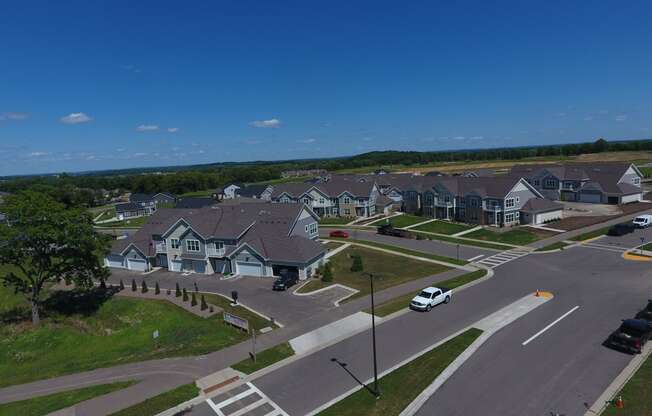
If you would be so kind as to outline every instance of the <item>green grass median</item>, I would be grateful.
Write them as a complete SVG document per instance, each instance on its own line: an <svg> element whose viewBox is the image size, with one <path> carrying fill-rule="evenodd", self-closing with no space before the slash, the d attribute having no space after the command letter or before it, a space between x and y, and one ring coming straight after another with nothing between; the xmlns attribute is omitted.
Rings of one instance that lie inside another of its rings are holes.
<svg viewBox="0 0 652 416"><path fill-rule="evenodd" d="M252 358L245 359L232 366L232 368L246 374L250 374L269 366L284 359L294 355L294 351L288 342L287 342L262 351L256 354L256 361L254 362Z"/></svg>
<svg viewBox="0 0 652 416"><path fill-rule="evenodd" d="M469 230L474 227L463 224L447 221L437 220L422 225L414 228L412 229L418 231L432 232L433 233L450 235Z"/></svg>
<svg viewBox="0 0 652 416"><path fill-rule="evenodd" d="M569 244L562 241L554 243L553 243L535 250L539 252L545 251L549 251L563 249L568 246L569 246Z"/></svg>
<svg viewBox="0 0 652 416"><path fill-rule="evenodd" d="M570 240L575 241L583 241L605 235L611 227L605 227L589 232L570 238Z"/></svg>
<svg viewBox="0 0 652 416"><path fill-rule="evenodd" d="M384 317L408 307L410 301L417 293L411 293L395 298L387 302L383 303L375 308L375 316ZM439 287L444 287L450 289L454 289L481 278L487 274L487 270L483 269L475 271L434 284ZM370 307L364 311L371 314Z"/></svg>
<svg viewBox="0 0 652 416"><path fill-rule="evenodd" d="M639 416L652 415L652 359L650 355L624 387L616 396L621 395L625 404L624 409L618 409L613 405L609 405L602 414L604 416L620 415L625 416Z"/></svg>
<svg viewBox="0 0 652 416"><path fill-rule="evenodd" d="M319 413L322 416L389 416L398 415L426 388L465 350L481 335L482 331L476 328L472 328L428 352L379 379L380 398L376 399L368 390L362 389L345 398L332 406Z"/></svg>
<svg viewBox="0 0 652 416"><path fill-rule="evenodd" d="M445 262L460 265L465 265L469 263L467 260L460 260L450 257L433 254L401 247L387 244L363 240L349 239L338 239L338 241L346 241L366 245L371 247L375 247L399 253Z"/></svg>
<svg viewBox="0 0 652 416"><path fill-rule="evenodd" d="M109 415L111 416L153 416L165 410L169 409L187 401L195 397L200 393L194 382L186 384L164 393L146 400L138 404Z"/></svg>
<svg viewBox="0 0 652 416"><path fill-rule="evenodd" d="M42 416L74 405L81 402L119 390L126 388L136 383L135 381L126 381L99 385L56 393L44 396L35 397L30 399L0 404L0 416Z"/></svg>

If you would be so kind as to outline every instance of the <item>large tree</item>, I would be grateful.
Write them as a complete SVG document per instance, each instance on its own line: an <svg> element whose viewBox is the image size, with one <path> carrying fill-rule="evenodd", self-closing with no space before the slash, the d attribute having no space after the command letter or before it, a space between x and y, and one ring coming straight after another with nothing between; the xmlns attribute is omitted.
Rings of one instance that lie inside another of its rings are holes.
<svg viewBox="0 0 652 416"><path fill-rule="evenodd" d="M6 216L6 222L0 224L0 264L14 266L0 268L0 278L5 286L13 287L16 292L24 294L31 305L32 323L39 325L39 307L41 303L42 291L45 284L64 280L73 282L79 287L91 287L94 279L104 280L109 273L102 264L101 257L108 251L109 240L105 237L94 232L90 215L83 208L67 208L46 194L33 191L25 191L18 194L7 197L0 209Z"/></svg>

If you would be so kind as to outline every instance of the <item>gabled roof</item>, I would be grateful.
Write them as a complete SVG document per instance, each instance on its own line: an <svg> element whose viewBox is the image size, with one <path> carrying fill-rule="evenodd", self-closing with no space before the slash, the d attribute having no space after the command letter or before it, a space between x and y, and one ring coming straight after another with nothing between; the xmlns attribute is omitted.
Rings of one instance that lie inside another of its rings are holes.
<svg viewBox="0 0 652 416"><path fill-rule="evenodd" d="M329 178L312 183L287 183L275 185L272 194L272 198L278 199L284 194L296 199L312 189L313 187L328 197L335 198L345 193L348 193L355 197L365 198L369 197L376 181L363 175L331 175Z"/></svg>
<svg viewBox="0 0 652 416"><path fill-rule="evenodd" d="M536 213L563 210L563 205L547 199L543 198L530 198L523 206L520 210L527 212Z"/></svg>
<svg viewBox="0 0 652 416"><path fill-rule="evenodd" d="M236 190L235 193L236 195L244 197L254 197L259 198L263 192L265 192L269 186L267 185L250 185Z"/></svg>

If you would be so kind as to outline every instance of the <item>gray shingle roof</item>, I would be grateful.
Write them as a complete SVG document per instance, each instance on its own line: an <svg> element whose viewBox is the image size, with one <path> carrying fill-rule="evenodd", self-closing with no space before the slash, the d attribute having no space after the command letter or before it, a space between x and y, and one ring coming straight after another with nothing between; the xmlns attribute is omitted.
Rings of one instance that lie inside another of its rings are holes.
<svg viewBox="0 0 652 416"><path fill-rule="evenodd" d="M521 209L522 211L534 213L554 211L559 210L563 210L563 205L544 198L531 198L524 205Z"/></svg>

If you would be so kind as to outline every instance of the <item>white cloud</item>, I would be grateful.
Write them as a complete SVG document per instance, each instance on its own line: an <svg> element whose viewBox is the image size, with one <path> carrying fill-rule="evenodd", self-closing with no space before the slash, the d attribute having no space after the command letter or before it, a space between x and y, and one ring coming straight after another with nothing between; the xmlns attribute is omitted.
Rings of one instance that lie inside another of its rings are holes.
<svg viewBox="0 0 652 416"><path fill-rule="evenodd" d="M628 117L626 114L620 114L615 117L615 120L619 122L626 121Z"/></svg>
<svg viewBox="0 0 652 416"><path fill-rule="evenodd" d="M117 147L116 152L123 152L127 149L120 147L122 148L118 148Z"/></svg>
<svg viewBox="0 0 652 416"><path fill-rule="evenodd" d="M254 121L249 124L253 126L253 127L262 128L279 128L281 125L281 120L276 118L271 118L273 119L266 120Z"/></svg>
<svg viewBox="0 0 652 416"><path fill-rule="evenodd" d="M452 140L462 141L466 139L466 137L464 136L457 136L452 138L454 139Z"/></svg>
<svg viewBox="0 0 652 416"><path fill-rule="evenodd" d="M591 121L593 120L593 116L586 116L585 118L584 116L584 121Z"/></svg>
<svg viewBox="0 0 652 416"><path fill-rule="evenodd" d="M316 142L316 139L312 138L307 138L309 139L297 140L298 143L300 143L308 144Z"/></svg>
<svg viewBox="0 0 652 416"><path fill-rule="evenodd" d="M159 126L157 125L149 125L141 124L135 129L140 132L151 131L155 131L159 130Z"/></svg>
<svg viewBox="0 0 652 416"><path fill-rule="evenodd" d="M0 120L14 120L16 121L28 119L30 115L29 113L19 112L3 112L5 113L0 113Z"/></svg>
<svg viewBox="0 0 652 416"><path fill-rule="evenodd" d="M167 131L171 133L175 133L179 131L180 129L176 127L169 127L171 128L167 128Z"/></svg>
<svg viewBox="0 0 652 416"><path fill-rule="evenodd" d="M134 153L133 156L134 157L142 157L147 156L147 153L139 152L138 153Z"/></svg>
<svg viewBox="0 0 652 416"><path fill-rule="evenodd" d="M41 151L36 151L28 154L29 157L41 157L46 156L50 153Z"/></svg>
<svg viewBox="0 0 652 416"><path fill-rule="evenodd" d="M484 140L484 136L473 136L468 139L472 140Z"/></svg>
<svg viewBox="0 0 652 416"><path fill-rule="evenodd" d="M89 122L93 120L93 118L89 116L82 112L78 113L72 113L66 116L60 118L60 121L65 124L79 124Z"/></svg>

